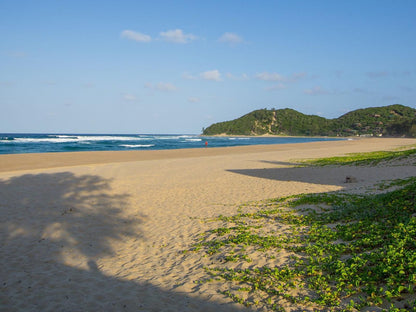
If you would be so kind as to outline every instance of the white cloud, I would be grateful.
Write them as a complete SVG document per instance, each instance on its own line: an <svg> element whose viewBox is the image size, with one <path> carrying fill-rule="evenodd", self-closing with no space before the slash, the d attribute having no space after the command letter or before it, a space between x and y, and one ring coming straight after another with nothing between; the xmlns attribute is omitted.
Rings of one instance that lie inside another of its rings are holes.
<svg viewBox="0 0 416 312"><path fill-rule="evenodd" d="M221 74L218 70L212 70L208 71L202 72L196 75L191 74L187 72L183 73L182 76L183 79L192 80L199 80L199 79L215 81L222 81ZM233 76L230 74L226 74L227 78L232 79L231 76L235 78L233 79L237 79L237 77Z"/></svg>
<svg viewBox="0 0 416 312"><path fill-rule="evenodd" d="M176 86L170 83L160 82L155 85L154 85L151 83L147 83L143 86L145 86L145 88L152 89L160 91L172 92L177 90Z"/></svg>
<svg viewBox="0 0 416 312"><path fill-rule="evenodd" d="M194 80L198 78L194 76L187 72L186 72L182 74L182 78L189 80Z"/></svg>
<svg viewBox="0 0 416 312"><path fill-rule="evenodd" d="M197 97L190 97L189 96L188 101L192 103L196 103L200 102L200 99Z"/></svg>
<svg viewBox="0 0 416 312"><path fill-rule="evenodd" d="M170 91L168 92L176 91L177 89L174 85L170 83L165 83L161 82L156 85L156 89L160 91Z"/></svg>
<svg viewBox="0 0 416 312"><path fill-rule="evenodd" d="M193 40L197 40L197 37L192 34L184 34L182 30L180 29L177 29L173 30L169 30L165 32L160 32L160 35L162 39L168 42L177 43L187 43Z"/></svg>
<svg viewBox="0 0 416 312"><path fill-rule="evenodd" d="M153 89L153 84L149 83L145 83L144 87L148 89Z"/></svg>
<svg viewBox="0 0 416 312"><path fill-rule="evenodd" d="M221 75L219 71L217 70L212 70L210 71L206 71L201 73L200 76L202 79L207 80L217 81L221 81Z"/></svg>
<svg viewBox="0 0 416 312"><path fill-rule="evenodd" d="M319 86L317 86L311 89L307 89L303 91L304 94L311 95L326 95L332 93L326 90L325 90Z"/></svg>
<svg viewBox="0 0 416 312"><path fill-rule="evenodd" d="M226 32L217 40L220 42L222 42L232 44L237 44L242 43L244 42L243 38L238 35L234 33Z"/></svg>
<svg viewBox="0 0 416 312"><path fill-rule="evenodd" d="M285 79L283 76L277 73L273 73L264 72L256 74L256 78L261 79L259 80L270 81L284 81Z"/></svg>
<svg viewBox="0 0 416 312"><path fill-rule="evenodd" d="M142 33L130 30L123 30L120 36L127 39L132 40L139 42L149 42L152 40L150 36Z"/></svg>
<svg viewBox="0 0 416 312"><path fill-rule="evenodd" d="M235 80L247 80L249 79L248 75L244 73L238 76L234 75L230 73L226 73L225 75L228 79Z"/></svg>
<svg viewBox="0 0 416 312"><path fill-rule="evenodd" d="M306 78L309 77L307 73L303 72L293 73L292 75L288 76L284 76L280 74L274 72L272 73L267 72L263 72L262 73L258 73L255 77L260 80L269 81L276 81L288 83L294 83L298 81Z"/></svg>

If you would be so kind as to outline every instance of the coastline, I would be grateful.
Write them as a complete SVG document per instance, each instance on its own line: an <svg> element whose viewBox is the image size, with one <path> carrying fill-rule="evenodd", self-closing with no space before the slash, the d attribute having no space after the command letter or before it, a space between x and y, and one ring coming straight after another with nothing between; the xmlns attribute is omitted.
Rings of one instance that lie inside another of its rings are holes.
<svg viewBox="0 0 416 312"><path fill-rule="evenodd" d="M1 239L0 263L3 279L0 295L0 310L21 311L87 310L160 311L241 311L240 307L218 292L216 286L195 283L205 276L206 259L196 254L183 252L198 240L200 233L210 230L213 224L202 220L220 215L233 215L242 203L303 193L317 193L341 190L359 191L384 180L416 176L416 168L412 165L397 167L364 167L293 168L293 160L346 155L350 153L390 150L416 144L416 139L362 138L355 140L272 145L174 150L113 152L91 152L0 155ZM357 178L357 183L344 183L347 174Z"/></svg>
<svg viewBox="0 0 416 312"><path fill-rule="evenodd" d="M210 147L186 149L162 150L120 151L103 151L44 153L10 154L0 154L0 172L48 168L52 168L96 164L103 164L115 162L129 162L149 160L156 160L174 158L186 158L248 153L285 151L298 148L302 150L310 148L323 148L328 147L333 148L337 146L344 147L344 142L348 142L350 153L379 150L386 146L390 148L397 148L407 145L416 144L416 139L404 138L356 138L348 140L344 140L301 143L262 145L224 147ZM368 145L356 144L359 142L368 142Z"/></svg>
<svg viewBox="0 0 416 312"><path fill-rule="evenodd" d="M287 135L281 134L283 135L275 134L270 134L252 135L234 135L223 133L219 134L207 135L202 134L199 136L208 137L278 137L297 138L315 138L313 137L322 138L351 138L349 137L341 137L321 136L297 136ZM350 137L353 138L355 137Z"/></svg>
<svg viewBox="0 0 416 312"><path fill-rule="evenodd" d="M45 134L0 134L0 154L52 153L61 152L104 151L130 151L184 149L192 148L215 147L224 147L254 145L281 144L318 141L338 140L329 138L307 137L202 137L199 135L179 134L181 135L147 134L128 135L90 134Z"/></svg>
<svg viewBox="0 0 416 312"><path fill-rule="evenodd" d="M343 137L323 136L298 136L284 135L272 134L252 135L231 135L223 133L222 134L210 135L202 135L201 133L200 137L226 137L224 138L231 137L252 138L269 138L267 137L274 138L318 138L327 139L342 140L357 139L366 138L364 137L359 137L355 136Z"/></svg>

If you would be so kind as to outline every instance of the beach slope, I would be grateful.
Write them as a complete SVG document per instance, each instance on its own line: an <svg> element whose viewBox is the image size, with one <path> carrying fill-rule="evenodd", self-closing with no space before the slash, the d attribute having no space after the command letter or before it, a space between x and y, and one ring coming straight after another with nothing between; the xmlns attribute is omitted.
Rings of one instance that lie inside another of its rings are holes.
<svg viewBox="0 0 416 312"><path fill-rule="evenodd" d="M395 167L320 167L299 168L292 166L297 160L382 150L390 150L416 144L416 139L368 138L364 139L294 144L164 151L63 153L49 154L0 155L0 238L1 242L0 257L0 311L236 311L244 310L209 284L200 284L196 282L205 276L204 261L199 254L182 252L198 241L199 234L207 231L213 225L203 221L219 215L233 215L241 203L302 193L315 193L342 190L359 191L380 181L416 176L416 168L412 164ZM354 176L354 183L345 183L346 176Z"/></svg>

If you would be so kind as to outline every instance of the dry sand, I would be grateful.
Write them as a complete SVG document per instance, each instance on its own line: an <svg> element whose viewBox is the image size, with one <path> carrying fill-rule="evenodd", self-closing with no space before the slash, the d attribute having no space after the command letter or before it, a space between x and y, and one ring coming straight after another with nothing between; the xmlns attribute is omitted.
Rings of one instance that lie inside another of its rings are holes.
<svg viewBox="0 0 416 312"><path fill-rule="evenodd" d="M194 283L204 276L204 260L199 254L182 252L198 239L198 233L207 231L213 224L201 222L204 218L235 214L237 205L244 202L308 192L322 192L346 189L361 189L378 181L415 176L415 166L372 168L333 167L317 168L292 168L290 164L295 159L322 157L379 150L389 150L416 143L414 139L373 139L227 148L141 152L106 152L12 155L0 155L0 211L1 215L0 242L0 311L234 311L245 310L220 294L212 285ZM344 183L347 174L357 178L357 183Z"/></svg>

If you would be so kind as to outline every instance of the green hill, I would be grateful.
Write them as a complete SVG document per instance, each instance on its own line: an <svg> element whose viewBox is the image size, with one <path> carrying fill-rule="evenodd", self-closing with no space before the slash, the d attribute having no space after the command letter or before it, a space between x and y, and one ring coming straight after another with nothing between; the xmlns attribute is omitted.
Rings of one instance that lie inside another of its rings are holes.
<svg viewBox="0 0 416 312"><path fill-rule="evenodd" d="M217 135L221 134L230 135L262 135L266 134L277 135L306 136L348 136L357 135L380 136L401 136L416 137L416 110L406 106L396 104L383 107L374 107L356 110L343 115L335 119L328 119L314 115L306 115L291 109L264 109L256 110L235 120L216 123L203 130L203 135Z"/></svg>

